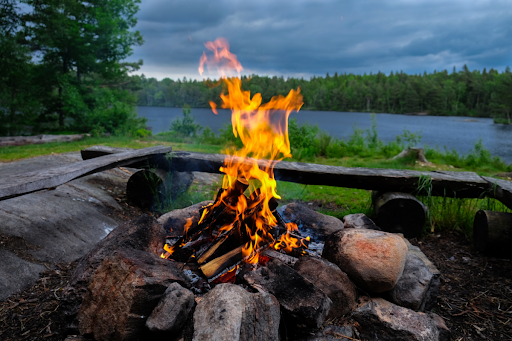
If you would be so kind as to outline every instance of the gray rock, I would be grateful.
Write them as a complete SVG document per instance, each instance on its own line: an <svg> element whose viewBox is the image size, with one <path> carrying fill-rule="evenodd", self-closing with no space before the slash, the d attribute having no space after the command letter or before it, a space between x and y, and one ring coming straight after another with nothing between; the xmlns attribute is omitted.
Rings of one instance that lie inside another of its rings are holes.
<svg viewBox="0 0 512 341"><path fill-rule="evenodd" d="M178 283L172 283L166 290L162 298L147 320L146 325L151 332L158 333L175 333L181 330L185 323L189 314L193 308L195 304L194 294L189 290L184 288Z"/></svg>
<svg viewBox="0 0 512 341"><path fill-rule="evenodd" d="M200 218L200 209L205 206L206 206L214 201L204 201L182 209L177 209L164 214L157 219L158 223L164 227L168 235L172 237L178 237L183 235L184 227L188 219L192 219L192 223L197 223Z"/></svg>
<svg viewBox="0 0 512 341"><path fill-rule="evenodd" d="M321 331L304 336L298 339L297 341L351 341L347 337L353 339L354 335L352 326L340 326L328 325Z"/></svg>
<svg viewBox="0 0 512 341"><path fill-rule="evenodd" d="M339 266L342 271L346 272L349 277L356 285L364 290L372 292L382 292L390 290L395 286L403 271L407 252L407 246L401 237L394 234L379 231L364 229L343 229L333 234L326 240L323 252L322 257Z"/></svg>
<svg viewBox="0 0 512 341"><path fill-rule="evenodd" d="M441 272L437 268L426 256L420 249L419 247L410 244L408 240L404 238L404 240L408 248L408 253L415 255L422 260L423 264L427 267L429 272L432 276L423 302L421 310L431 310L436 304L438 291L439 293Z"/></svg>
<svg viewBox="0 0 512 341"><path fill-rule="evenodd" d="M444 319L440 316L434 313L430 312L428 315L433 321L435 324L439 332L439 340L442 341L450 341L451 339L451 333L450 329L446 326Z"/></svg>
<svg viewBox="0 0 512 341"><path fill-rule="evenodd" d="M437 327L430 317L423 313L418 313L412 310L395 305L381 298L373 298L354 310L352 318L360 324L361 328L361 337L366 340L371 341L435 341L439 340L439 333Z"/></svg>
<svg viewBox="0 0 512 341"><path fill-rule="evenodd" d="M86 286L91 277L104 259L117 250L123 250L127 251L134 250L139 250L158 255L158 251L161 250L165 242L166 233L162 226L160 226L152 216L144 215L125 223L115 229L105 238L100 242L86 255L81 258L70 279L70 286L76 290L80 290Z"/></svg>
<svg viewBox="0 0 512 341"><path fill-rule="evenodd" d="M54 263L74 261L84 255L111 231L126 219L121 214L123 209L113 197L123 193L129 174L118 169L114 169L87 176L57 187L53 190L45 190L10 199L0 201L0 238L2 242L0 246L0 299L4 299L13 293L35 282L44 266L53 267ZM64 154L42 156L0 164L0 176L45 169L81 161L80 153L68 153Z"/></svg>
<svg viewBox="0 0 512 341"><path fill-rule="evenodd" d="M345 228L360 228L376 230L381 230L373 221L364 214L362 213L356 213L358 214L353 214L347 215L343 217L344 227Z"/></svg>
<svg viewBox="0 0 512 341"><path fill-rule="evenodd" d="M267 291L275 296L283 309L295 318L297 322L311 327L318 328L324 323L332 305L331 299L321 290L294 270L276 259L267 263L267 267L262 267L244 275L244 279L252 286L260 290Z"/></svg>
<svg viewBox="0 0 512 341"><path fill-rule="evenodd" d="M424 311L428 299L431 299L436 296L429 293L435 285L432 285L434 281L434 275L422 259L412 252L408 251L406 258L404 270L395 287L383 296L393 303L417 311Z"/></svg>
<svg viewBox="0 0 512 341"><path fill-rule="evenodd" d="M177 282L184 286L189 286L190 284L177 263L147 252L131 249L117 251L105 258L92 277L78 314L79 330L82 335L92 335L96 341L115 341L147 339L145 324L148 317L157 305L166 290L172 283Z"/></svg>
<svg viewBox="0 0 512 341"><path fill-rule="evenodd" d="M255 341L279 340L280 309L277 300L272 295L265 293L251 294L239 286L231 284L220 284L204 296L200 301L194 313L194 341L244 341L248 340Z"/></svg>
<svg viewBox="0 0 512 341"><path fill-rule="evenodd" d="M328 319L340 317L352 311L356 304L357 294L355 286L345 273L339 267L332 263L320 258L310 257L302 257L295 263L294 268L297 272L314 284L321 290L331 299L333 303L328 316Z"/></svg>
<svg viewBox="0 0 512 341"><path fill-rule="evenodd" d="M292 222L296 223L300 231L307 235L309 235L313 241L323 241L331 234L344 228L343 222L337 218L319 213L311 209L304 205L296 203L290 203L278 208L279 211L283 217L287 222Z"/></svg>

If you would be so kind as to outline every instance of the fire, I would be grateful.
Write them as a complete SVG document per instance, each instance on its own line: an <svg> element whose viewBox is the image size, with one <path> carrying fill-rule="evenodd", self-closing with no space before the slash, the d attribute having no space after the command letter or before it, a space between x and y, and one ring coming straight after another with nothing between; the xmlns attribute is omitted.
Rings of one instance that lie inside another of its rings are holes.
<svg viewBox="0 0 512 341"><path fill-rule="evenodd" d="M235 71L239 74L243 70L242 66L235 55L229 51L229 45L225 39L221 38L205 44L207 49L213 52L213 56L209 57L204 52L200 59L199 72L203 73L205 65L209 68L216 66L227 89L227 93L221 95L222 108L231 109L232 117L233 134L241 139L244 147L238 150L224 151L231 156L220 170L224 173L223 188L227 189L226 194L241 182L249 183L249 191L252 195L251 207L248 207L247 198L242 192L235 207L230 208L236 212L237 221L232 224L224 225L223 230L229 230L237 225L245 231L251 240L244 245L243 255L248 263L258 263L258 250L262 247L274 243L274 239L270 233L270 229L278 224L268 203L274 198L281 199L277 192L273 169L275 164L291 154L288 132L288 119L291 112L299 110L303 104L303 99L299 89L290 91L287 96L275 96L268 103L262 104L262 95L258 93L251 96L249 91L243 91L241 79L237 77L227 78L226 74L230 71ZM255 211L254 224L240 226L244 220L246 211L250 210L257 206L262 208ZM276 245L285 245L289 248L301 243L287 233ZM210 102L212 109L216 114L216 103ZM202 220L207 209L204 210ZM212 206L210 210L216 208Z"/></svg>

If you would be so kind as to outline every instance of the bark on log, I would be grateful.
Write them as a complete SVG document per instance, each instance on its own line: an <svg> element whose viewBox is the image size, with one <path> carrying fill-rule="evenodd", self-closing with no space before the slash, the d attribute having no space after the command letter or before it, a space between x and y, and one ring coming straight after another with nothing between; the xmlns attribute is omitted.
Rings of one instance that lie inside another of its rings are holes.
<svg viewBox="0 0 512 341"><path fill-rule="evenodd" d="M402 233L407 238L415 238L419 236L424 226L426 217L427 209L423 203L410 194L405 193L393 192L384 193L374 192L372 196L373 205L377 224L383 231L394 233Z"/></svg>
<svg viewBox="0 0 512 341"><path fill-rule="evenodd" d="M512 258L512 213L496 212L485 210L481 210L476 213L473 228L473 234L474 244L477 250L483 253L505 258Z"/></svg>

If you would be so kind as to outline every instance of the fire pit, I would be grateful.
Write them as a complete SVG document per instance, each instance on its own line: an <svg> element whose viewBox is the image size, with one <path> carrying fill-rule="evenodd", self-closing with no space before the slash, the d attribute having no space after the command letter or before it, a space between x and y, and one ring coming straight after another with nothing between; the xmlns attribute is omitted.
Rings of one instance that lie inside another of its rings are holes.
<svg viewBox="0 0 512 341"><path fill-rule="evenodd" d="M287 96L275 96L269 103L261 104L261 95L243 91L240 77L221 79L228 92L222 95L222 107L232 109L233 134L243 141L243 149L226 151L230 156L220 170L226 175L214 201L194 208L174 211L161 217L158 222L146 216L117 229L81 261L72 277L70 291L85 293L77 318L79 333L97 340L132 340L153 337L201 340L330 340L329 334L345 340L436 340L446 332L443 319L421 313L433 304L439 284L439 271L421 252L400 235L383 232L366 217L346 218L348 228L338 219L320 214L298 204L279 207L279 197L273 172L274 164L291 155L287 128L289 114L302 106L300 90L291 90ZM201 57L199 71L216 66L224 76L229 68L240 73L242 67L223 38L205 45L214 54L211 59L205 54ZM212 110L216 113L216 105L211 102Z"/></svg>

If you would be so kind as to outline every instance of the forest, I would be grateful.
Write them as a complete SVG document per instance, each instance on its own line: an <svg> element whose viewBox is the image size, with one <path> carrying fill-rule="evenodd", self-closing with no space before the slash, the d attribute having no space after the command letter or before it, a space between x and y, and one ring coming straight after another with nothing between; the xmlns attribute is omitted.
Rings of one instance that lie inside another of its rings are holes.
<svg viewBox="0 0 512 341"><path fill-rule="evenodd" d="M360 75L335 73L332 77L328 74L324 77L313 77L309 80L293 78L258 76L242 77L244 89L253 93L261 93L264 101L269 101L273 95L286 95L290 89L300 88L304 98L304 109L311 110L367 112L380 112L402 114L416 114L421 113L435 115L494 117L496 122L510 123L512 107L512 73L509 67L502 73L495 70L471 71L465 66L459 72L454 68L451 73L446 70L438 72L409 75L403 72L392 72L388 75L381 73ZM209 107L209 100L219 105L222 88L214 81L200 81L183 79L174 80L167 78L160 81L155 79L136 76L142 89L138 91L137 106L158 106L181 107L187 104L193 107Z"/></svg>
<svg viewBox="0 0 512 341"><path fill-rule="evenodd" d="M136 25L139 0L90 0L86 1L66 0L0 0L0 136L25 135L40 133L64 132L125 133L145 128L145 119L137 118L136 103L137 80L129 76L129 72L136 70L143 64L121 62L132 53L132 46L143 44L143 39L139 32L132 29Z"/></svg>

